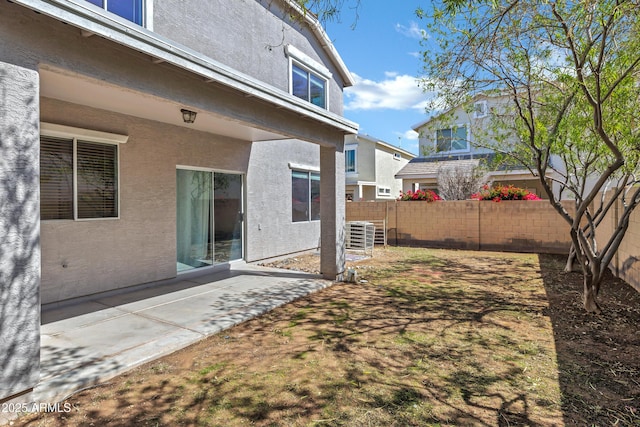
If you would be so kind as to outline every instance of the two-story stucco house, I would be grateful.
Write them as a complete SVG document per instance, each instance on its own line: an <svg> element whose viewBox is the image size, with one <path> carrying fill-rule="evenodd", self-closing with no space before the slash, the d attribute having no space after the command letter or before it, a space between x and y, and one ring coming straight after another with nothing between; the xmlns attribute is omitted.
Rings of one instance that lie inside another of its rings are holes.
<svg viewBox="0 0 640 427"><path fill-rule="evenodd" d="M526 189L544 198L546 196L537 176L532 175L530 171L520 166L495 165L492 161L495 156L494 151L486 146L491 146L495 137L491 126L492 114L503 111L509 100L508 96L494 93L483 93L474 97L468 105L462 105L418 123L412 127L419 135L419 155L403 168L395 177L403 180L403 191L422 189L437 190L438 185L437 178L440 170L459 167L463 169L483 166L489 169L485 179L496 185L512 185ZM515 143L512 136L508 136L503 145L508 147L509 143ZM554 158L556 168L562 167L561 160ZM556 185L551 182L551 176L548 176L549 183L557 191Z"/></svg>
<svg viewBox="0 0 640 427"><path fill-rule="evenodd" d="M253 261L314 248L322 235L321 265L324 276L333 280L344 271L344 136L357 132L357 125L343 117L343 88L353 84L352 77L315 17L298 9L295 1L251 0L12 0L0 5L0 401L29 391L38 380L40 310L42 305L210 269L227 268L232 261Z"/></svg>
<svg viewBox="0 0 640 427"><path fill-rule="evenodd" d="M348 135L345 141L345 193L348 201L358 201L393 200L399 196L402 187L402 180L394 176L416 156L412 153L398 147L364 134Z"/></svg>

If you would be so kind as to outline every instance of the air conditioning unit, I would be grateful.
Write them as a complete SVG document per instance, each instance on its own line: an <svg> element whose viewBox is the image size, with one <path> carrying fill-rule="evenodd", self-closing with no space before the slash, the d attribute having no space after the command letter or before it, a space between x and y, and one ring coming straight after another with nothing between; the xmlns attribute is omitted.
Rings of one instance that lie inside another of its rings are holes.
<svg viewBox="0 0 640 427"><path fill-rule="evenodd" d="M346 250L352 250L361 251L367 254L373 255L373 251L375 238L375 227L373 223L361 221L351 221L346 223Z"/></svg>

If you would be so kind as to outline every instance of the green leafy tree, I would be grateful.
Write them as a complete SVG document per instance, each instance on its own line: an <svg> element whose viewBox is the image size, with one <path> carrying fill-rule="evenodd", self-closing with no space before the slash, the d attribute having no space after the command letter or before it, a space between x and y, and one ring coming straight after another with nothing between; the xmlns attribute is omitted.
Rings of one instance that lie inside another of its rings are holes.
<svg viewBox="0 0 640 427"><path fill-rule="evenodd" d="M301 11L304 13L311 13L318 18L321 23L340 21L345 8L351 9L355 14L355 20L352 25L356 24L358 17L358 12L361 6L361 0L288 0L283 3L288 5L290 12Z"/></svg>
<svg viewBox="0 0 640 427"><path fill-rule="evenodd" d="M640 147L640 78L640 0L564 0L446 0L431 11L417 11L427 23L429 30L424 42L424 85L430 90L439 90L438 110L463 105L480 93L496 93L507 97L508 102L493 114L491 137L484 141L488 146L515 159L539 178L551 204L570 226L572 250L584 276L583 304L587 312L601 312L597 299L603 277L628 228L630 215L640 202L640 187L636 185ZM598 233L598 227L607 215L613 214L614 199L623 201L613 233ZM564 198L574 199L573 207L560 202ZM553 158L562 159L563 167L558 167ZM614 197L602 198L606 189Z"/></svg>

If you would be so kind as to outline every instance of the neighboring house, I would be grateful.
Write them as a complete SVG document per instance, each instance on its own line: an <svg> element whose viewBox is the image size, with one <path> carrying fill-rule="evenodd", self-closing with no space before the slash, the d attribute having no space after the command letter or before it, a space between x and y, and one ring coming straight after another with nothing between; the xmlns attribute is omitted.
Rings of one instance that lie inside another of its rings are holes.
<svg viewBox="0 0 640 427"><path fill-rule="evenodd" d="M489 168L486 179L496 185L512 185L526 189L544 198L546 196L538 177L531 174L530 171L520 166L495 165L493 161L495 154L491 149L485 148L476 142L480 140L487 141L494 137L490 126L492 114L501 110L509 101L508 96L480 94L473 98L468 105L458 107L413 126L414 130L419 133L419 157L415 158L396 175L403 183L403 191L422 189L437 190L438 185L437 180L439 172L448 168L467 169L482 166ZM556 187L548 176L548 181L556 192ZM557 165L561 163L558 158L553 158Z"/></svg>
<svg viewBox="0 0 640 427"><path fill-rule="evenodd" d="M343 117L343 88L354 84L351 75L314 16L297 8L294 0L133 0L125 1L77 0L14 0L0 3L0 364L0 401L29 392L39 379L40 305L193 273L226 268L234 261L253 261L314 248L322 236L321 268L326 278L335 279L344 271L344 136L357 132L357 125Z"/></svg>
<svg viewBox="0 0 640 427"><path fill-rule="evenodd" d="M359 134L357 135L347 135L345 142L345 172L346 196L347 200L358 201L393 200L398 197L402 187L402 181L394 176L416 155L367 135Z"/></svg>

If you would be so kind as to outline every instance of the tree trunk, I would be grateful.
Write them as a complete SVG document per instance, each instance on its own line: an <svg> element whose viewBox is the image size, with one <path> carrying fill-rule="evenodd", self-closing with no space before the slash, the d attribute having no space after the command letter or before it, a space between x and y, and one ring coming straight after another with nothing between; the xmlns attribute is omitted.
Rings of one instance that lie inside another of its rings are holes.
<svg viewBox="0 0 640 427"><path fill-rule="evenodd" d="M586 274L584 276L584 290L583 301L584 307L588 313L600 314L601 310L597 302L597 297L599 289L599 285L593 281L593 276Z"/></svg>
<svg viewBox="0 0 640 427"><path fill-rule="evenodd" d="M574 245L572 244L567 258L567 262L565 266L564 272L573 272L574 270L574 263L576 259L576 253Z"/></svg>

